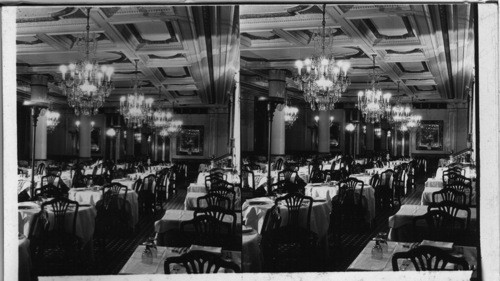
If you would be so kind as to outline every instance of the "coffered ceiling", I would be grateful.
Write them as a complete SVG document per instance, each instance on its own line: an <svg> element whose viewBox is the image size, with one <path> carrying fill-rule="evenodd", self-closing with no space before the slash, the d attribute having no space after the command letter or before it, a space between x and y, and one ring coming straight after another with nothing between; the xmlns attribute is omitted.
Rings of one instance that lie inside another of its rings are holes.
<svg viewBox="0 0 500 281"><path fill-rule="evenodd" d="M239 28L238 6L126 6L122 7L93 7L90 12L90 31L97 35L98 47L96 57L99 63L112 64L116 70L113 79L116 88L107 100L106 106L117 105L120 96L129 93L135 73L133 61L138 60L138 75L145 93L157 100L169 103L174 101L181 105L196 106L216 106L226 104L228 100L228 94L234 86L234 75L238 68L239 46L238 42ZM55 103L65 104L65 99L58 85L62 76L58 73L59 65L73 62L82 57L75 45L76 38L85 31L86 19L86 7L23 7L18 9L17 18L17 63L18 97L22 99L29 98L29 83L31 74L43 74L49 76L49 96Z"/></svg>
<svg viewBox="0 0 500 281"><path fill-rule="evenodd" d="M380 76L380 86L396 95L397 81L401 81L401 95L404 100L437 101L454 101L466 99L467 89L471 82L474 64L474 40L472 10L470 5L326 5L326 26L334 29L334 54L337 59L349 60L351 64L349 75L352 83L342 101L354 101L357 92L365 88L372 68L372 54L376 54L376 71ZM292 77L297 73L294 67L295 61L310 56L315 49L310 37L322 23L322 5L290 5L268 6L240 6L241 44L241 77L243 91L247 93L267 93L267 70L272 69L286 69L288 74L287 89L290 96L300 99L301 95L292 81Z"/></svg>

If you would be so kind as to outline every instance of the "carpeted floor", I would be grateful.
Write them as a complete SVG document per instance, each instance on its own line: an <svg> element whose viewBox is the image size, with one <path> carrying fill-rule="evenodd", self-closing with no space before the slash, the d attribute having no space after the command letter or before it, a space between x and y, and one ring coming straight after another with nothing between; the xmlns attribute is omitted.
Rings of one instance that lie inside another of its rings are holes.
<svg viewBox="0 0 500 281"><path fill-rule="evenodd" d="M41 276L62 275L112 275L117 274L127 261L137 246L145 241L154 234L154 222L162 217L164 213L164 211L155 215L144 216L140 217L139 222L134 233L130 237L110 239L106 246L107 251L104 253L98 249L94 249L94 254L95 258L94 262L86 262L73 267L66 266L62 267L54 266L47 266L41 268L34 264L34 267L37 271L37 275ZM397 212L397 208L390 210L377 210L375 222L371 228L367 227L364 229L348 232L341 235L341 246L330 247L330 260L324 260L323 257L319 257L318 268L311 269L315 271L345 271L347 268L362 250L368 242L380 232L388 232L387 218ZM164 209L183 209L186 192L186 188L180 188L174 198L170 199L166 204ZM421 194L424 188L424 184L422 180L417 180L416 189L403 200L403 204L420 204L420 200Z"/></svg>

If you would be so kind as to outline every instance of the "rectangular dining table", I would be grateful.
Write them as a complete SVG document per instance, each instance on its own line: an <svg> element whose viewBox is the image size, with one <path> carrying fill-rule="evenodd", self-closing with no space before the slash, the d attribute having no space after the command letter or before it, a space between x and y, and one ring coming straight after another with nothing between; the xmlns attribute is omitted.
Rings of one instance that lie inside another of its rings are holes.
<svg viewBox="0 0 500 281"><path fill-rule="evenodd" d="M407 204L401 206L397 213L389 217L388 224L390 228L389 233L389 239L395 241L408 241L408 238L412 236L408 231L412 231L408 227L412 225L413 218L426 214L428 210L428 206L422 205L405 205ZM470 208L471 212L470 228L474 229L477 219L477 208L474 207ZM465 218L465 211L461 211L457 213L457 217L461 218Z"/></svg>
<svg viewBox="0 0 500 281"><path fill-rule="evenodd" d="M412 244L410 243L404 243L391 241L387 241L388 245L388 251L383 253L382 259L372 257L371 251L375 244L375 241L369 241L365 247L348 268L347 271L393 271L392 262L392 257L394 253L408 251ZM463 256L470 266L477 267L477 247L468 247L455 245L450 253L453 254L459 254ZM402 268L402 260L398 262L400 270L415 270L411 264L407 267ZM471 272L469 270L468 273L463 272L470 276Z"/></svg>
<svg viewBox="0 0 500 281"><path fill-rule="evenodd" d="M182 253L186 252L187 248L180 249L172 247L166 247L158 246L157 257L153 257L152 263L144 263L142 260L142 254L145 249L145 245L139 245L135 250L127 262L120 271L119 274L165 274L164 267L164 263L167 258L170 257L180 256L179 250ZM241 268L241 251L228 251L222 250L221 257L226 260L236 263ZM171 273L179 274L180 273L186 273L186 269L181 266L173 266L175 267L170 269ZM220 273L228 273L230 272L222 269Z"/></svg>

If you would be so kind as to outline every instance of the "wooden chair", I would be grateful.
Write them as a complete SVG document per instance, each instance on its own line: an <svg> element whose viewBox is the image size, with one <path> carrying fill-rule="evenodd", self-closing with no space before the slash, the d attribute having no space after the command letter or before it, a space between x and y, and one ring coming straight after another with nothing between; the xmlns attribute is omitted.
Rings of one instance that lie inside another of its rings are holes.
<svg viewBox="0 0 500 281"><path fill-rule="evenodd" d="M343 221L348 221L353 223L358 226L360 222L364 222L365 209L363 205L363 200L364 182L359 180L355 178L349 178L338 183L339 189L338 195L333 200L339 204L338 212L340 210L340 223L343 224ZM360 188L358 189L358 185Z"/></svg>
<svg viewBox="0 0 500 281"><path fill-rule="evenodd" d="M320 183L325 182L326 179L328 174L328 171L323 171L319 169L313 169L312 172L311 174L310 172L309 183Z"/></svg>
<svg viewBox="0 0 500 281"><path fill-rule="evenodd" d="M197 198L197 207L200 208L208 207L213 206L218 206L226 209L230 209L231 205L231 199L227 197L217 193L209 193L205 195Z"/></svg>
<svg viewBox="0 0 500 281"><path fill-rule="evenodd" d="M443 187L453 189L457 191L462 192L465 196L465 202L462 204L471 205L475 205L472 201L472 197L473 193L472 186L469 184L459 182L448 184L447 184Z"/></svg>
<svg viewBox="0 0 500 281"><path fill-rule="evenodd" d="M455 269L447 269L446 267L449 263L454 264L459 267L463 270L468 270L469 266L465 258L461 257L457 257L453 256L445 251L436 247L428 246L420 246L405 252L398 252L393 254L392 259L392 263L393 271L399 271L398 260L401 259L409 259L417 271L457 270Z"/></svg>
<svg viewBox="0 0 500 281"><path fill-rule="evenodd" d="M155 189L156 177L153 173L143 178L141 186L139 190L138 195L139 210L146 214L151 214L152 211L156 212L155 203Z"/></svg>
<svg viewBox="0 0 500 281"><path fill-rule="evenodd" d="M182 266L186 268L186 272L189 274L196 274L217 273L223 268L229 269L236 273L240 273L240 267L236 263L227 261L221 258L220 255L203 251L191 251L187 253L180 256L174 257L169 257L165 260L164 267L164 271L167 275L171 273L170 266L172 264L182 264Z"/></svg>
<svg viewBox="0 0 500 281"><path fill-rule="evenodd" d="M41 240L40 255L44 255L49 248L51 252L56 251L62 251L62 254L58 256L63 258L63 263L66 263L69 259L76 262L79 256L81 243L79 238L76 235L76 224L79 206L78 202L70 200L64 197L58 197L54 199L43 203L41 207L41 210L46 213L49 205L54 217L50 224L51 228L46 228L42 235Z"/></svg>
<svg viewBox="0 0 500 281"><path fill-rule="evenodd" d="M462 205L467 203L466 202L466 194L463 192L453 188L447 187L444 188L438 191L432 193L432 203L437 203L443 201L448 201L455 202Z"/></svg>
<svg viewBox="0 0 500 281"><path fill-rule="evenodd" d="M395 172L391 169L389 169L380 174L378 186L374 187L375 189L375 197L377 204L383 208L392 207L393 205L393 180Z"/></svg>
<svg viewBox="0 0 500 281"><path fill-rule="evenodd" d="M464 221L457 218L442 210L432 210L421 216L417 216L412 219L413 241L417 242L426 239L436 241L457 241L459 235L464 234L466 229ZM422 224L418 222L423 220L425 223L425 227L422 227Z"/></svg>

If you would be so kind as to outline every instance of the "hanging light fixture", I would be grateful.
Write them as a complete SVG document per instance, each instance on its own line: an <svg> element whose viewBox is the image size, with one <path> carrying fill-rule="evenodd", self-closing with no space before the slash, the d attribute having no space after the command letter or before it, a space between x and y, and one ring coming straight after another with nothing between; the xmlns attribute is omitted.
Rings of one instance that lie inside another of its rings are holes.
<svg viewBox="0 0 500 281"><path fill-rule="evenodd" d="M60 122L60 113L55 111L49 110L47 109L45 113L47 129L49 133L53 132L57 126Z"/></svg>
<svg viewBox="0 0 500 281"><path fill-rule="evenodd" d="M128 97L122 96L120 99L120 114L124 117L126 122L129 127L141 127L143 123L148 122L152 116L153 112L152 109L152 105L154 100L151 98L146 99L142 91L138 77L138 68L137 64L138 60L135 60L135 79L132 91L132 94L129 94Z"/></svg>
<svg viewBox="0 0 500 281"><path fill-rule="evenodd" d="M286 93L285 94L285 106L283 107L284 115L284 119L286 128L291 128L298 117L298 113L299 111L297 107L289 105Z"/></svg>
<svg viewBox="0 0 500 281"><path fill-rule="evenodd" d="M58 68L62 75L62 80L61 87L63 92L67 97L69 106L73 108L77 116L81 114L86 115L94 115L98 113L98 109L104 105L105 98L109 96L114 87L111 81L111 77L114 71L113 66L103 65L99 66L95 58L95 54L97 49L97 39L95 33L90 34L90 28L89 21L91 8L87 8L87 21L86 30L82 36L76 40L75 45L83 54L83 58L75 63L71 63L67 65L62 65Z"/></svg>
<svg viewBox="0 0 500 281"><path fill-rule="evenodd" d="M333 47L334 29L326 29L326 3L323 6L323 16L322 25L313 35L311 39L314 42L315 52L313 56L304 60L297 60L295 64L299 74L294 78L295 82L304 93L304 100L310 104L312 110L333 110L335 104L351 83L347 76L347 72L351 64L346 61L336 61L332 53ZM305 71L301 70L305 67Z"/></svg>
<svg viewBox="0 0 500 281"><path fill-rule="evenodd" d="M356 106L362 113L364 117L366 122L374 123L379 122L382 118L386 116L390 108L390 104L391 94L387 93L383 94L381 89L378 83L378 76L375 72L376 64L375 66L375 61L376 53L373 56L373 70L370 76L370 83L368 88L364 91L358 92L358 101Z"/></svg>
<svg viewBox="0 0 500 281"><path fill-rule="evenodd" d="M183 122L180 120L174 120L173 118L168 121L166 126L165 128L168 133L169 136L173 137L177 136L177 135L182 129ZM174 105L174 103L172 103L172 112L175 112Z"/></svg>
<svg viewBox="0 0 500 281"><path fill-rule="evenodd" d="M298 117L298 111L299 111L297 107L291 106L286 105L284 108L284 119L286 127L288 128L292 127L294 123Z"/></svg>
<svg viewBox="0 0 500 281"><path fill-rule="evenodd" d="M169 133L167 129L168 128L163 127L165 128L162 128L159 132L160 137L162 137L164 139L168 137L169 137Z"/></svg>
<svg viewBox="0 0 500 281"><path fill-rule="evenodd" d="M153 112L152 116L151 121L150 123L151 127L159 129L163 128L167 126L169 121L172 119L173 115L171 112L164 109L157 109Z"/></svg>
<svg viewBox="0 0 500 281"><path fill-rule="evenodd" d="M402 103L400 95L400 81L397 81L398 86L397 95L398 97L395 105L387 108L388 112L388 116L387 116L389 121L394 124L400 124L407 121L409 116L410 116L411 111L411 107Z"/></svg>
<svg viewBox="0 0 500 281"><path fill-rule="evenodd" d="M408 119L406 126L411 130L415 129L419 127L420 127L422 117L419 115L411 115Z"/></svg>

